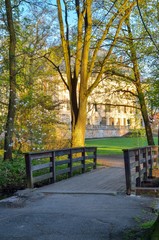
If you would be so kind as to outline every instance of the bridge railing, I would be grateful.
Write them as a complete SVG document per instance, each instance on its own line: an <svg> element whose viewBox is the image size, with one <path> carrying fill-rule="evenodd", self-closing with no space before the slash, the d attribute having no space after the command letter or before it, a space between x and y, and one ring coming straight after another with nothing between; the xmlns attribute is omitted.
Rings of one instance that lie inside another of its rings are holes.
<svg viewBox="0 0 159 240"><path fill-rule="evenodd" d="M89 169L87 168L91 168L95 169L96 168L97 156L97 148L95 147L81 147L77 148L72 148L56 150L47 151L39 152L33 152L25 153L26 172L27 180L27 187L29 188L33 188L36 183L41 182L45 180L49 180L49 183L53 183L56 182L58 176L61 175L66 174L68 178L69 177L73 176L74 172L78 170L82 173L83 173Z"/></svg>
<svg viewBox="0 0 159 240"><path fill-rule="evenodd" d="M145 181L149 178L152 178L152 172L153 168L155 168L159 167L159 146L148 146L146 147L137 148L129 149L123 149L124 157L125 168L126 188L126 193L129 195L134 191L136 187L141 187L143 181Z"/></svg>

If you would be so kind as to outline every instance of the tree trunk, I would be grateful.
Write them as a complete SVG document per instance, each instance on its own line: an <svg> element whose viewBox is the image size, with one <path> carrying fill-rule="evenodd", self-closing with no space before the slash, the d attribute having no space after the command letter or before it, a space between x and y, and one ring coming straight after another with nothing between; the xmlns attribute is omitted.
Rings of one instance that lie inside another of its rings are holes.
<svg viewBox="0 0 159 240"><path fill-rule="evenodd" d="M12 160L13 138L14 123L16 108L16 58L15 54L16 46L16 38L13 20L11 3L10 0L5 0L6 13L7 17L7 21L9 36L10 39L9 44L9 83L10 81L9 97L8 114L7 116L5 133L4 150L4 160L8 159Z"/></svg>
<svg viewBox="0 0 159 240"><path fill-rule="evenodd" d="M81 123L78 119L78 123L77 123L73 126L71 127L73 127L72 132L71 146L74 147L80 147L85 145L85 132L86 126L84 122L85 122L85 119L82 119Z"/></svg>
<svg viewBox="0 0 159 240"><path fill-rule="evenodd" d="M81 90L79 94L80 94L80 97L77 96L76 92L78 91L77 86L77 85L72 84L72 90L70 93L71 96L70 100L72 108L71 107L72 117L72 127L71 132L72 134L71 139L71 143L72 147L77 147L84 146L85 142L86 121L87 117L87 98L82 89ZM78 97L79 99L79 103L77 102ZM76 82L75 80L72 81Z"/></svg>
<svg viewBox="0 0 159 240"><path fill-rule="evenodd" d="M84 146L85 144L85 139L86 123L86 104L84 103L80 108L78 112L77 121L72 124L72 136L71 143L72 147L77 147Z"/></svg>
<svg viewBox="0 0 159 240"><path fill-rule="evenodd" d="M141 86L140 73L136 51L133 40L134 39L132 33L129 18L127 18L126 21L126 23L128 31L128 35L129 39L128 41L130 49L131 56L131 60L133 64L134 80L134 84L136 87L136 88L138 95L139 102L140 104L141 112L144 122L146 132L147 140L148 144L151 145L155 145L154 142L152 131L149 120L148 115L147 109L144 97L143 91Z"/></svg>
<svg viewBox="0 0 159 240"><path fill-rule="evenodd" d="M137 82L136 87L138 94L139 101L142 115L144 122L145 128L147 139L148 145L155 145L154 141L151 127L149 119L146 105L143 92L142 93L141 84L138 80L138 84Z"/></svg>

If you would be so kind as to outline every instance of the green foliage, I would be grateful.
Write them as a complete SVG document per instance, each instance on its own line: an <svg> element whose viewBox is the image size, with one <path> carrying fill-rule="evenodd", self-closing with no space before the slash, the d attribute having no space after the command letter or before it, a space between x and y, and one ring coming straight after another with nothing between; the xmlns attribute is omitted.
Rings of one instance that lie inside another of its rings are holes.
<svg viewBox="0 0 159 240"><path fill-rule="evenodd" d="M144 229L148 229L152 227L154 223L154 221L150 220L152 221L148 221L146 222L141 224L141 228Z"/></svg>
<svg viewBox="0 0 159 240"><path fill-rule="evenodd" d="M131 132L129 136L130 137L146 137L146 133L144 128L142 129L135 129L131 130Z"/></svg>
<svg viewBox="0 0 159 240"><path fill-rule="evenodd" d="M155 222L154 220L150 220L143 223L140 221L144 221L142 220L141 219L137 217L135 220L139 223L137 224L139 224L138 229L130 229L126 231L125 232L123 239L124 240L132 240L136 239L141 240L155 240L159 239L157 234L157 230L155 234L156 234L157 238L152 238L155 236L153 232L153 230Z"/></svg>
<svg viewBox="0 0 159 240"><path fill-rule="evenodd" d="M147 83L149 87L147 90L146 95L152 110L155 111L157 108L158 110L159 104L159 82L158 75L159 73L156 73L157 76L154 76L154 78L150 79L147 80Z"/></svg>
<svg viewBox="0 0 159 240"><path fill-rule="evenodd" d="M4 161L0 160L0 193L4 194L5 193L9 194L14 192L19 189L22 189L26 187L26 174L25 169L24 158L18 158L11 161Z"/></svg>

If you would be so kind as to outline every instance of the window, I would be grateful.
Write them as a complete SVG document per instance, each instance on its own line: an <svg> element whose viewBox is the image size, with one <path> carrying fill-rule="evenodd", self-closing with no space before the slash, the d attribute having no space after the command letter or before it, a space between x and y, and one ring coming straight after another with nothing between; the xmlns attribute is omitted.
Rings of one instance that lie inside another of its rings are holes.
<svg viewBox="0 0 159 240"><path fill-rule="evenodd" d="M117 125L120 126L120 118L118 118Z"/></svg>
<svg viewBox="0 0 159 240"><path fill-rule="evenodd" d="M133 111L133 108L131 106L130 108L130 112L132 115Z"/></svg>
<svg viewBox="0 0 159 240"><path fill-rule="evenodd" d="M109 121L110 125L112 125L113 127L114 123L114 118L110 118Z"/></svg>
<svg viewBox="0 0 159 240"><path fill-rule="evenodd" d="M105 112L110 112L111 110L111 106L109 105L105 105Z"/></svg>
<svg viewBox="0 0 159 240"><path fill-rule="evenodd" d="M96 102L94 105L95 109L95 113L96 112L98 111Z"/></svg>
<svg viewBox="0 0 159 240"><path fill-rule="evenodd" d="M130 119L127 119L127 125L130 125Z"/></svg>

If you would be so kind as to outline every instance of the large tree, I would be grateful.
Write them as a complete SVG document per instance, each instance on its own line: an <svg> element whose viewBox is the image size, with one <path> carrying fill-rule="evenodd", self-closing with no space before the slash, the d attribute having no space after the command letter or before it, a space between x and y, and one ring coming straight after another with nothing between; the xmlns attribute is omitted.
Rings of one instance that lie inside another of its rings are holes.
<svg viewBox="0 0 159 240"><path fill-rule="evenodd" d="M67 80L61 75L63 81L69 91L72 122L72 138L71 140L72 146L80 146L84 145L86 124L87 106L87 102L88 96L92 93L93 89L97 87L103 75L110 67L109 61L110 57L113 53L113 50L124 22L131 12L136 2L137 1L114 1L103 2L89 0L83 1L64 1L64 10L60 0L57 0L57 6L61 40L63 52ZM75 25L71 27L68 16L69 13L73 14L73 18L75 19ZM69 37L72 32L73 37ZM58 67L54 65L59 70Z"/></svg>
<svg viewBox="0 0 159 240"><path fill-rule="evenodd" d="M47 8L44 2L31 0L26 3L25 1L13 1L0 1L1 6L0 15L0 29L1 33L0 50L1 55L0 60L0 71L1 75L0 88L1 95L0 106L2 106L3 113L0 117L4 120L1 124L0 134L2 138L4 132L5 132L4 147L4 159L12 159L12 152L17 146L17 142L21 143L20 135L23 143L24 129L26 130L27 125L24 126L21 121L23 116L27 117L28 109L32 112L32 108L38 115L39 111L39 108L49 107L45 100L38 97L41 93L35 85L37 85L40 89L43 79L47 78L53 75L53 70L49 71L47 66L40 54L45 52L45 50L51 42L49 38L53 21L55 17L51 15L53 12L51 7ZM35 114L28 114L28 116L33 116L31 120L30 117L27 122L31 123L32 119L34 123ZM41 78L41 84L38 85L38 78ZM42 116L36 116L36 119L41 119ZM55 106L51 100L52 106L53 110ZM39 105L43 103L44 107ZM35 91L39 93L35 95ZM52 101L52 96L49 97ZM38 127L37 123L36 127ZM30 126L29 129L31 131Z"/></svg>
<svg viewBox="0 0 159 240"><path fill-rule="evenodd" d="M138 97L141 110L142 115L144 122L146 133L148 145L154 145L153 135L152 132L151 125L149 119L147 108L145 100L144 93L142 87L141 75L140 74L139 65L138 63L136 50L133 41L133 36L131 28L129 19L127 17L126 22L126 24L128 32L128 42L130 50L130 55L131 61L133 65L133 72L134 78L133 82L136 88L137 93L137 97Z"/></svg>
<svg viewBox="0 0 159 240"><path fill-rule="evenodd" d="M120 61L114 65L110 72L111 72L113 76L115 75L120 78L121 77L123 81L127 82L131 82L135 87L136 91L131 92L132 96L138 99L138 101L143 119L146 131L147 141L149 145L154 145L153 135L152 134L150 118L149 117L151 113L150 109L150 105L148 99L150 99L153 106L157 105L158 82L157 77L157 57L158 53L157 40L156 36L154 33L158 28L156 21L157 12L155 8L156 4L156 1L147 1L146 5L141 1L137 1L137 6L132 13L126 19L116 45L116 55L121 56ZM153 81L148 83L147 79L151 77L149 76L153 77ZM125 89L121 89L120 92L126 93ZM148 90L149 94L145 94ZM140 14L142 10L143 14ZM153 11L153 17L151 16ZM149 8L150 14L148 11ZM130 92L130 90L126 92Z"/></svg>
<svg viewBox="0 0 159 240"><path fill-rule="evenodd" d="M130 73L128 76L127 73L123 73L123 72L118 70L114 70L113 69L112 74L117 76L122 77L126 80L132 82L132 83L135 87L136 91L136 93L132 92L132 96L133 94L138 100L140 108L144 123L147 139L148 144L150 145L154 145L154 143L152 131L148 113L148 107L145 100L144 88L145 86L144 82L142 81L139 63L138 58L139 53L136 47L135 39L136 39L132 32L132 30L129 17L125 20L125 23L127 30L124 31L124 41L126 45L127 49L127 51L129 54L129 64L128 63ZM125 90L120 90L123 91Z"/></svg>
<svg viewBox="0 0 159 240"><path fill-rule="evenodd" d="M16 37L15 28L14 24L12 7L11 2L10 0L5 0L5 4L7 20L7 27L9 35L9 56L8 60L9 70L9 81L10 85L9 92L9 98L8 113L6 123L5 135L4 150L4 159L12 159L13 136L14 123L16 108Z"/></svg>

